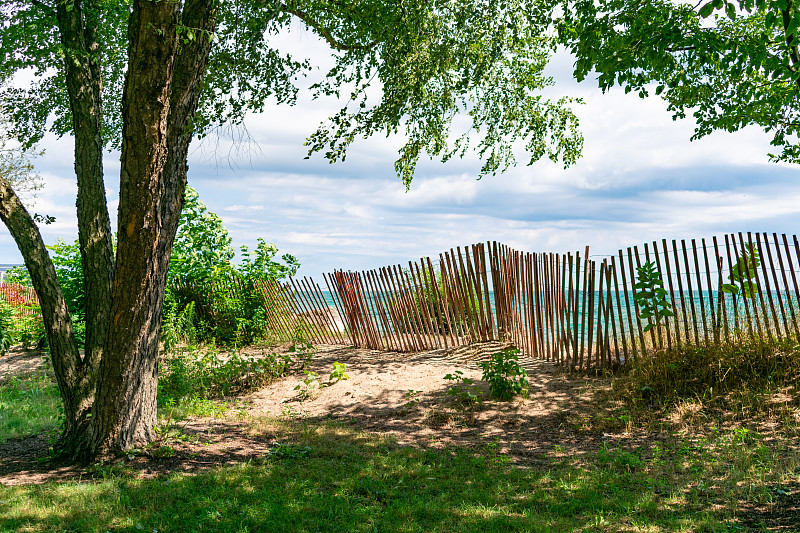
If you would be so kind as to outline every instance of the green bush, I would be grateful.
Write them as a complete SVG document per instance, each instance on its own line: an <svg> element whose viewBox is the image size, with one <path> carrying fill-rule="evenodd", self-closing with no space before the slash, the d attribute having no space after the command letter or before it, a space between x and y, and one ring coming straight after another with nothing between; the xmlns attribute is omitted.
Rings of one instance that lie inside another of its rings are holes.
<svg viewBox="0 0 800 533"><path fill-rule="evenodd" d="M167 348L171 348L179 342L215 342L222 345L233 346L248 345L269 335L263 298L257 283L264 280L280 279L294 274L299 267L297 259L286 253L278 260L276 247L259 238L255 249L251 250L246 246L240 247L241 262L232 264L235 254L230 238L219 217L207 209L193 189L187 188L184 208L171 257L162 330L162 338Z"/></svg>
<svg viewBox="0 0 800 533"><path fill-rule="evenodd" d="M256 355L250 355L235 351L224 357L213 347L200 354L194 350L173 354L162 359L159 369L159 403L178 402L185 398L206 399L215 399L227 397L257 389L290 372L304 369L311 354L305 346L288 353L282 354L271 353Z"/></svg>
<svg viewBox="0 0 800 533"><path fill-rule="evenodd" d="M519 349L510 348L493 354L488 361L480 363L483 373L482 379L489 383L491 395L502 400L508 400L519 394L527 395L529 384L526 371L518 364Z"/></svg>
<svg viewBox="0 0 800 533"><path fill-rule="evenodd" d="M25 349L36 347L42 347L46 345L46 334L41 314L38 307L18 304L0 303L0 353L4 352L13 345L19 344Z"/></svg>
<svg viewBox="0 0 800 533"><path fill-rule="evenodd" d="M238 346L246 345L269 335L263 299L256 285L260 280L280 279L294 274L300 266L297 259L287 253L277 259L278 249L260 238L256 247L252 251L246 246L240 247L241 260L238 265L232 262L236 254L230 238L219 217L207 209L193 189L187 187L185 202L171 256L163 314L162 338L166 347L171 349L179 342L191 343L214 340L220 344ZM60 240L48 248L74 324L79 345L83 346L85 334L85 291L79 244L77 240L71 244ZM30 278L26 270L18 267L10 270L6 275L6 280L30 286ZM24 324L23 329L34 330L34 324ZM33 342L39 343L43 335L39 335Z"/></svg>

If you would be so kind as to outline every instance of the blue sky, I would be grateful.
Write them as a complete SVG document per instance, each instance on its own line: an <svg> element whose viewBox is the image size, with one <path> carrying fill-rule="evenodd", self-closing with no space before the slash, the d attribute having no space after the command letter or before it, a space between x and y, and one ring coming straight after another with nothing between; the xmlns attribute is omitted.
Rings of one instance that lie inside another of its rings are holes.
<svg viewBox="0 0 800 533"><path fill-rule="evenodd" d="M617 90L603 95L590 80L580 84L571 79L571 57L558 53L549 68L557 83L544 94L554 98L565 95L584 98L585 104L576 107L585 139L583 158L570 170L549 162L515 167L503 174L476 180L480 164L474 156L446 163L422 161L409 193L395 176L393 166L400 140L380 137L355 142L345 162L332 165L319 156L306 160L303 141L321 121L338 109L335 100L310 100L303 96L295 107L267 105L264 113L247 119L250 142L236 144L223 137L212 137L194 145L190 158L189 181L208 208L221 216L236 245L253 245L259 236L300 258L302 274L316 277L335 268L364 269L411 260L459 246L492 239L522 250L565 252L590 246L593 254L605 254L653 239L706 237L733 231L760 231L794 233L800 213L800 168L768 163L769 137L755 127L731 134L719 132L696 142L689 141L694 125L691 120L674 122L660 98L645 99ZM46 154L35 163L45 182L32 211L57 217L57 222L42 229L46 243L76 239L75 187L72 163L72 138L45 139ZM326 48L307 31L297 29L281 37L284 47L315 60L326 55ZM116 212L120 154L110 152L106 158L106 181L112 217ZM5 229L0 235L0 263L21 263L21 257Z"/></svg>

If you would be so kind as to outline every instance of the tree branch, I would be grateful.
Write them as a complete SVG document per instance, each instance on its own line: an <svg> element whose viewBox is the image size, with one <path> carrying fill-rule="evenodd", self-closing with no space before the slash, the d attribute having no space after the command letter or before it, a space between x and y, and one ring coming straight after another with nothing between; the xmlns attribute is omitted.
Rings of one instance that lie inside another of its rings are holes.
<svg viewBox="0 0 800 533"><path fill-rule="evenodd" d="M340 51L365 50L373 49L378 43L378 41L374 41L366 45L347 45L340 42L335 39L330 31L314 20L309 14L302 10L298 9L290 9L284 6L286 12L291 14L303 21L306 25L310 27L323 37L333 49Z"/></svg>
<svg viewBox="0 0 800 533"><path fill-rule="evenodd" d="M786 8L781 10L782 20L786 38L786 45L787 45L791 62L790 72L794 74L800 65L800 55L797 44L795 42L797 38L797 33L789 34L788 29L793 17L792 13L793 9L793 0L788 0ZM795 84L800 88L800 78L795 80Z"/></svg>

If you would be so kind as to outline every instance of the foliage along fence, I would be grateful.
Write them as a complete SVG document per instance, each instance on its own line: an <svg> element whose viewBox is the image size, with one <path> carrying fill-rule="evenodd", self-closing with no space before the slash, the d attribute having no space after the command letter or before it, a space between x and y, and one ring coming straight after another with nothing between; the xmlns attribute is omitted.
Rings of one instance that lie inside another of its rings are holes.
<svg viewBox="0 0 800 533"><path fill-rule="evenodd" d="M408 352L460 346L475 342L495 340L512 342L527 355L582 369L620 364L658 348L686 345L705 345L747 338L795 337L798 332L800 292L797 281L800 262L800 245L796 236L754 233L739 233L709 239L653 242L619 251L616 255L594 259L588 251L562 254L521 252L495 242L468 246L415 262L361 272L339 271L324 275L327 291L309 278L260 284L268 323L281 337L302 337L311 341ZM654 324L635 297L638 267L652 262L662 280L666 302L675 314Z"/></svg>
<svg viewBox="0 0 800 533"><path fill-rule="evenodd" d="M0 301L17 306L20 313L24 316L31 316L40 314L38 296L33 288L11 283L0 283Z"/></svg>

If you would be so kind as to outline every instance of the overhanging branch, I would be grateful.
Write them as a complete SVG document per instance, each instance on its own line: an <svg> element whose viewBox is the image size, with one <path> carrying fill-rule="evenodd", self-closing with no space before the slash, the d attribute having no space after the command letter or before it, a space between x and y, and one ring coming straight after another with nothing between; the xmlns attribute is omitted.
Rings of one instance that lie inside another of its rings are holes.
<svg viewBox="0 0 800 533"><path fill-rule="evenodd" d="M378 40L365 45L354 44L350 45L342 43L334 38L330 30L326 28L321 24L316 21L307 13L300 9L291 9L285 6L285 11L298 18L324 38L333 49L340 51L365 50L373 49L378 44Z"/></svg>

